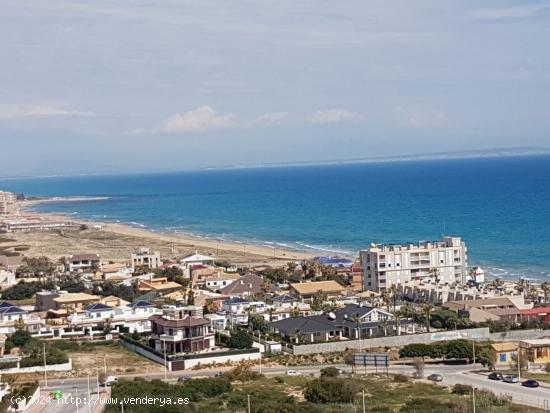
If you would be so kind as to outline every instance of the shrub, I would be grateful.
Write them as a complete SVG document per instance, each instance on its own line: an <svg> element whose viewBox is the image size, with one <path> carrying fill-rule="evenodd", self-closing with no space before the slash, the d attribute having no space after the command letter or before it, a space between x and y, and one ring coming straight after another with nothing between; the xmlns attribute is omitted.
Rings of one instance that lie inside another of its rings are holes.
<svg viewBox="0 0 550 413"><path fill-rule="evenodd" d="M251 365L244 363L240 363L239 365L225 374L228 379L232 381L239 381L244 382L253 380L259 378L261 375L258 373L251 370Z"/></svg>
<svg viewBox="0 0 550 413"><path fill-rule="evenodd" d="M253 343L252 337L244 330L233 330L230 337L229 342L229 347L233 348L244 349L251 348Z"/></svg>
<svg viewBox="0 0 550 413"><path fill-rule="evenodd" d="M402 374L397 374L393 376L393 381L397 383L404 383L409 382L409 378L406 376Z"/></svg>
<svg viewBox="0 0 550 413"><path fill-rule="evenodd" d="M326 378L314 379L307 384L304 393L304 398L313 403L352 403L360 389L360 387L358 383L352 380L339 378L330 378Z"/></svg>
<svg viewBox="0 0 550 413"><path fill-rule="evenodd" d="M321 377L338 377L339 375L339 370L336 368L332 366L328 367L321 369L320 374Z"/></svg>
<svg viewBox="0 0 550 413"><path fill-rule="evenodd" d="M452 389L452 393L454 394L461 395L467 395L472 393L472 386L468 385L460 384L455 384Z"/></svg>

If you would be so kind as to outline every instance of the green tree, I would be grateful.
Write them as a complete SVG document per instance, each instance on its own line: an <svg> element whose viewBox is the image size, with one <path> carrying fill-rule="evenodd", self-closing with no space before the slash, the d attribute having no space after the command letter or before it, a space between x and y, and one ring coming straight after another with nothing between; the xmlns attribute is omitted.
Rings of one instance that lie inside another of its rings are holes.
<svg viewBox="0 0 550 413"><path fill-rule="evenodd" d="M233 348L242 349L247 349L252 347L253 341L252 337L245 331L240 329L236 329L231 332L231 336L229 340L229 347Z"/></svg>

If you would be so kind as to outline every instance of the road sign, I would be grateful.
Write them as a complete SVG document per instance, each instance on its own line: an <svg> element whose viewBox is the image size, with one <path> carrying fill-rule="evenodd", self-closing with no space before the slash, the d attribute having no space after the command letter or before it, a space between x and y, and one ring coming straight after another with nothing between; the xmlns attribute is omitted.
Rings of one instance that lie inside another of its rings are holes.
<svg viewBox="0 0 550 413"><path fill-rule="evenodd" d="M385 367L389 367L389 355L385 353L355 353L353 358L354 362L354 365L359 366L368 366Z"/></svg>

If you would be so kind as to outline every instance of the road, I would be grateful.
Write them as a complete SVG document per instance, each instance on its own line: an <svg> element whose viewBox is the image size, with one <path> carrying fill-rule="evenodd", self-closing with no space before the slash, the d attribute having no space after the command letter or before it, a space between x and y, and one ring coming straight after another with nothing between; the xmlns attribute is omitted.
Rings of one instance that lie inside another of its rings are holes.
<svg viewBox="0 0 550 413"><path fill-rule="evenodd" d="M437 384L445 386L451 386L458 383L471 385L476 388L489 390L498 395L510 395L515 403L546 409L550 411L550 388L540 387L536 389L526 388L519 384L512 384L489 380L486 375L481 375L474 372L472 366L464 365L426 365L424 373L426 377L431 374L437 373L443 375L443 382ZM76 396L77 392L79 396L88 399L88 381L86 377L77 379L59 380L50 380L46 388L42 382L41 386L48 391L61 390L66 398L70 402L70 396ZM84 413L88 412L88 405L83 401L78 407L73 402L63 404L54 402L47 405L43 413L60 413L71 412ZM179 377L211 377L219 371L223 371L228 369L208 370L168 372L166 382L176 382ZM305 366L289 367L289 369L295 370L304 375L318 375L321 370L328 365ZM142 377L149 380L154 379L164 380L164 373L154 373L152 374L138 374L119 376L119 379L132 379L136 377ZM394 365L389 368L387 372L404 374L411 376L414 370L412 366L402 365ZM261 372L268 376L285 374L287 367L264 367ZM97 386L96 377L90 377L90 386L92 401L97 400ZM351 372L350 366L341 364L333 366L347 372ZM356 374L363 374L365 369L359 368ZM374 373L376 369L368 368L367 373ZM377 369L382 374L386 369ZM101 397L108 397L105 393L101 393ZM258 366L253 369L259 371ZM101 392L105 390L100 387Z"/></svg>

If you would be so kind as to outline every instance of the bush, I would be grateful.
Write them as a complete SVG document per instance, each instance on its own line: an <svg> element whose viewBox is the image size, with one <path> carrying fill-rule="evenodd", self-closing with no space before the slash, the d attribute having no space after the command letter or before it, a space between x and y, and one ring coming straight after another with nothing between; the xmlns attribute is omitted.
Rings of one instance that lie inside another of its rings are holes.
<svg viewBox="0 0 550 413"><path fill-rule="evenodd" d="M452 388L452 392L453 394L462 395L467 395L472 393L472 386L468 385L460 384L455 384Z"/></svg>
<svg viewBox="0 0 550 413"><path fill-rule="evenodd" d="M237 367L224 374L230 381L239 381L244 382L253 380L259 378L261 375L258 373L251 370L251 365L244 363L240 363Z"/></svg>
<svg viewBox="0 0 550 413"><path fill-rule="evenodd" d="M3 370L12 368L17 367L17 362L2 362L4 363L0 363L0 370Z"/></svg>
<svg viewBox="0 0 550 413"><path fill-rule="evenodd" d="M397 374L393 376L393 381L397 383L404 383L409 382L409 378L406 376L402 374Z"/></svg>
<svg viewBox="0 0 550 413"><path fill-rule="evenodd" d="M244 330L234 330L231 332L231 336L228 343L229 347L233 348L242 349L247 349L252 347L253 341L252 337Z"/></svg>
<svg viewBox="0 0 550 413"><path fill-rule="evenodd" d="M339 370L336 368L332 366L328 367L327 367L320 370L320 376L323 377L338 377L339 375Z"/></svg>
<svg viewBox="0 0 550 413"><path fill-rule="evenodd" d="M307 384L304 393L304 399L313 403L353 403L356 395L359 391L360 387L358 383L352 380L339 378L321 378L319 379L314 379Z"/></svg>

